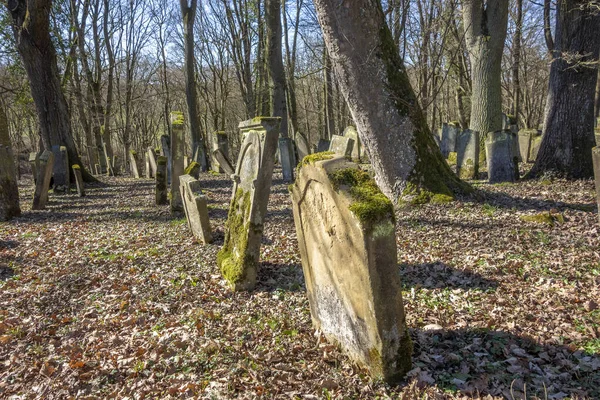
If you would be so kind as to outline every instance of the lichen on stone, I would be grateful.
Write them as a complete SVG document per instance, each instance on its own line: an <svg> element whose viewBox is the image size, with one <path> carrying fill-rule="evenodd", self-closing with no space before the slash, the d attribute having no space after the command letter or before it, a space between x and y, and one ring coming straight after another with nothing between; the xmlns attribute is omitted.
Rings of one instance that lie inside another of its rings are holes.
<svg viewBox="0 0 600 400"><path fill-rule="evenodd" d="M195 161L192 161L184 171L184 174L187 175L194 175L200 168L200 164Z"/></svg>
<svg viewBox="0 0 600 400"><path fill-rule="evenodd" d="M163 156L159 156L157 159L157 164L160 165L166 165L168 160L168 158Z"/></svg>
<svg viewBox="0 0 600 400"><path fill-rule="evenodd" d="M563 214L559 213L546 212L542 212L537 214L531 215L526 215L520 216L520 219L526 222L532 222L540 224L545 224L549 226L562 225L565 221Z"/></svg>

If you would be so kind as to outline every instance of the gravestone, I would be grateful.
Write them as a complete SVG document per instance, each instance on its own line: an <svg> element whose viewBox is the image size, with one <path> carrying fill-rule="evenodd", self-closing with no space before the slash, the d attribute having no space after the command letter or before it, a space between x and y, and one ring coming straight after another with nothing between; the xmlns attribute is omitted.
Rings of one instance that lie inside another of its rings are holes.
<svg viewBox="0 0 600 400"><path fill-rule="evenodd" d="M152 170L150 165L150 161L148 152L147 152L143 155L145 155L145 177L149 179L153 177L152 174Z"/></svg>
<svg viewBox="0 0 600 400"><path fill-rule="evenodd" d="M251 290L255 286L263 228L264 218L266 214L273 172L275 155L278 143L280 118L259 117L240 123L239 127L243 138L235 171L232 177L234 181L232 196L229 209L224 244L217 257L217 262L221 272L233 290Z"/></svg>
<svg viewBox="0 0 600 400"><path fill-rule="evenodd" d="M326 139L319 139L319 143L318 141L316 152L324 152L329 151L330 145L331 145L331 141Z"/></svg>
<svg viewBox="0 0 600 400"><path fill-rule="evenodd" d="M373 377L396 383L411 369L411 355L412 347L405 320L401 284L398 272L394 209L392 203L382 193L369 175L341 157L302 165L291 191L294 218L313 326L330 341L339 345L350 358L370 371Z"/></svg>
<svg viewBox="0 0 600 400"><path fill-rule="evenodd" d="M529 157L530 162L534 162L537 158L538 154L542 141L543 138L541 134L541 131L537 130L537 135L532 137L531 141L531 145Z"/></svg>
<svg viewBox="0 0 600 400"><path fill-rule="evenodd" d="M131 174L134 178L139 179L140 177L137 161L137 154L134 150L130 150L129 154L130 158L130 166Z"/></svg>
<svg viewBox="0 0 600 400"><path fill-rule="evenodd" d="M490 183L511 182L517 181L519 177L518 164L518 151L516 147L516 141L515 134L507 130L503 130L489 133L485 143L486 151L486 158L488 169L488 179Z"/></svg>
<svg viewBox="0 0 600 400"><path fill-rule="evenodd" d="M31 168L32 172L32 176L34 181L34 184L37 179L37 175L38 167L39 162L37 153L33 152L32 151L29 155L29 161Z"/></svg>
<svg viewBox="0 0 600 400"><path fill-rule="evenodd" d="M157 169L155 177L156 181L155 192L155 201L156 205L164 205L169 204L168 197L167 169L168 157L159 156L157 159Z"/></svg>
<svg viewBox="0 0 600 400"><path fill-rule="evenodd" d="M335 153L336 155L346 157L351 157L352 151L353 145L354 147L354 142L351 138L338 135L332 135L332 139L328 150Z"/></svg>
<svg viewBox="0 0 600 400"><path fill-rule="evenodd" d="M191 160L189 156L187 156L187 155L183 157L184 163L183 161L184 169L188 167L190 164L190 160Z"/></svg>
<svg viewBox="0 0 600 400"><path fill-rule="evenodd" d="M519 153L522 161L527 163L531 161L530 158L530 153L531 149L532 139L537 133L537 130L523 129L518 132L518 143Z"/></svg>
<svg viewBox="0 0 600 400"><path fill-rule="evenodd" d="M171 156L171 170L170 195L170 210L172 214L174 213L183 211L183 205L181 197L181 193L179 187L179 177L184 174L184 162L183 158L185 153L184 123L183 114L182 112L173 112L171 115L171 128L172 134L170 146Z"/></svg>
<svg viewBox="0 0 600 400"><path fill-rule="evenodd" d="M480 149L479 142L479 132L468 129L458 135L456 143L456 151L457 157L456 161L457 175L462 179L477 179L479 172L479 153Z"/></svg>
<svg viewBox="0 0 600 400"><path fill-rule="evenodd" d="M167 182L171 182L171 157L170 142L171 144L170 137L167 135L162 135L161 138L161 156L163 156L167 157Z"/></svg>
<svg viewBox="0 0 600 400"><path fill-rule="evenodd" d="M41 210L45 209L48 199L48 192L50 188L50 181L51 181L54 163L54 153L50 151L46 150L39 156L39 164L38 173L33 200L32 210Z"/></svg>
<svg viewBox="0 0 600 400"><path fill-rule="evenodd" d="M96 164L94 165L95 169L95 175L99 175L101 174L100 165L101 164Z"/></svg>
<svg viewBox="0 0 600 400"><path fill-rule="evenodd" d="M600 146L600 130L598 129L596 129L595 132L595 140L596 146Z"/></svg>
<svg viewBox="0 0 600 400"><path fill-rule="evenodd" d="M7 221L21 214L17 179L13 154L11 147L0 143L0 221Z"/></svg>
<svg viewBox="0 0 600 400"><path fill-rule="evenodd" d="M201 183L190 175L179 176L181 196L188 225L195 238L205 244L212 242L212 237L206 198L203 194L201 188ZM200 165L196 163L199 169Z"/></svg>
<svg viewBox="0 0 600 400"><path fill-rule="evenodd" d="M53 178L54 178L54 194L61 194L68 193L70 189L70 185L69 164L67 150L65 146L54 145L52 147L52 151L54 155Z"/></svg>
<svg viewBox="0 0 600 400"><path fill-rule="evenodd" d="M208 169L207 161L205 153L204 146L202 145L198 145L193 153L192 157L192 161L195 161L199 163L201 167L201 172L206 172Z"/></svg>
<svg viewBox="0 0 600 400"><path fill-rule="evenodd" d="M283 181L290 182L294 180L294 168L296 164L294 155L293 142L289 137L283 137L278 140L279 157L279 161L282 169Z"/></svg>
<svg viewBox="0 0 600 400"><path fill-rule="evenodd" d="M85 196L84 182L83 180L80 166L78 164L74 164L72 167L75 179L76 187L79 198Z"/></svg>
<svg viewBox="0 0 600 400"><path fill-rule="evenodd" d="M353 140L353 146L351 154L352 161L363 161L364 155L364 150L360 141L357 130L354 126L349 126L344 129L343 136L349 138Z"/></svg>
<svg viewBox="0 0 600 400"><path fill-rule="evenodd" d="M216 158L214 152L216 150L221 150L222 153L226 155L229 153L228 148L228 139L227 134L223 131L217 131L213 133L212 150L211 154L212 156L212 168L215 172L224 173L224 168L220 164L219 159Z"/></svg>
<svg viewBox="0 0 600 400"><path fill-rule="evenodd" d="M449 123L444 123L442 128L441 149L444 158L448 158L450 152L456 152L456 141L457 137L460 132L460 125L456 122L451 122Z"/></svg>
<svg viewBox="0 0 600 400"><path fill-rule="evenodd" d="M201 167L199 163L192 161L184 170L184 175L191 175L194 179L198 179L199 177Z"/></svg>
<svg viewBox="0 0 600 400"><path fill-rule="evenodd" d="M598 208L598 216L600 222L600 147L597 146L592 149L593 167L594 171L595 183L596 193Z"/></svg>
<svg viewBox="0 0 600 400"><path fill-rule="evenodd" d="M108 152L106 143L102 142L103 151L103 155L105 158L106 163L107 167L106 168L107 176L115 176L115 172ZM104 126L102 126L102 131L104 131Z"/></svg>
<svg viewBox="0 0 600 400"><path fill-rule="evenodd" d="M229 176L233 175L236 172L226 156L221 150L222 149L218 149L213 151L213 157L217 160L219 164L221 169Z"/></svg>
<svg viewBox="0 0 600 400"><path fill-rule="evenodd" d="M304 158L305 157L310 154L310 147L305 137L300 133L296 133L295 138L295 145L298 156L298 162L301 162Z"/></svg>
<svg viewBox="0 0 600 400"><path fill-rule="evenodd" d="M156 171L157 167L156 162L156 155L155 150L151 147L149 147L147 151L148 159L150 164L151 172L151 176L154 177L156 176Z"/></svg>

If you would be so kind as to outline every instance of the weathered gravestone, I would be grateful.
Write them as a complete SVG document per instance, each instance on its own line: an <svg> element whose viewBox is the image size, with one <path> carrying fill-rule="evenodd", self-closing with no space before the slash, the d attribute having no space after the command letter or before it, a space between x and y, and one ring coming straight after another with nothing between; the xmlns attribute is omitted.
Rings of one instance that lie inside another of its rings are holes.
<svg viewBox="0 0 600 400"><path fill-rule="evenodd" d="M200 164L194 161L192 161L184 170L184 175L191 175L194 179L198 179L200 174L201 166Z"/></svg>
<svg viewBox="0 0 600 400"><path fill-rule="evenodd" d="M29 155L29 162L31 167L33 180L36 181L37 177L38 166L39 162L37 153L33 152L32 151Z"/></svg>
<svg viewBox="0 0 600 400"><path fill-rule="evenodd" d="M200 182L190 175L179 176L180 186L180 190L188 226L196 239L206 244L212 242L212 237L206 199L202 192ZM200 165L196 163L199 169Z"/></svg>
<svg viewBox="0 0 600 400"><path fill-rule="evenodd" d="M167 168L168 158L160 155L157 159L156 183L155 190L155 201L156 205L164 205L169 204L168 197Z"/></svg>
<svg viewBox="0 0 600 400"><path fill-rule="evenodd" d="M336 155L346 157L351 157L352 151L353 145L354 147L354 142L351 138L338 135L332 135L332 139L328 150L335 153Z"/></svg>
<svg viewBox="0 0 600 400"><path fill-rule="evenodd" d="M600 146L600 131L599 129L595 129L595 140L596 146Z"/></svg>
<svg viewBox="0 0 600 400"><path fill-rule="evenodd" d="M406 326L397 261L394 208L390 200L383 194L369 175L341 157L327 160L331 155L323 154L324 160L304 163L291 190L294 218L313 325L329 340L340 345L350 358L368 369L373 377L384 379L391 383L398 382L411 368L411 342Z"/></svg>
<svg viewBox="0 0 600 400"><path fill-rule="evenodd" d="M319 139L319 143L318 141L316 152L324 152L329 151L331 145L331 141L326 139Z"/></svg>
<svg viewBox="0 0 600 400"><path fill-rule="evenodd" d="M485 143L486 151L486 156L488 171L488 179L490 183L511 182L517 181L519 177L517 149L515 134L508 130L504 130L489 133Z"/></svg>
<svg viewBox="0 0 600 400"><path fill-rule="evenodd" d="M170 145L171 141L169 136L167 135L162 135L161 138L161 156L163 156L167 157L167 182L171 182L171 152Z"/></svg>
<svg viewBox="0 0 600 400"><path fill-rule="evenodd" d="M283 181L290 182L294 180L294 168L296 164L294 154L293 141L287 137L283 137L278 139L279 161L282 169Z"/></svg>
<svg viewBox="0 0 600 400"><path fill-rule="evenodd" d="M54 179L54 194L68 193L70 190L70 183L69 166L68 155L66 147L62 146L55 145L51 147L54 155L53 177Z"/></svg>
<svg viewBox="0 0 600 400"><path fill-rule="evenodd" d="M201 167L201 171L206 172L208 169L207 160L204 147L202 144L199 144L193 153L192 157L192 161L195 161L199 163Z"/></svg>
<svg viewBox="0 0 600 400"><path fill-rule="evenodd" d="M100 164L95 164L94 167L95 173L96 175L100 175L101 173Z"/></svg>
<svg viewBox="0 0 600 400"><path fill-rule="evenodd" d="M475 179L478 177L479 169L479 153L480 149L479 140L479 132L468 129L458 135L456 143L456 151L457 157L456 162L457 174L462 179Z"/></svg>
<svg viewBox="0 0 600 400"><path fill-rule="evenodd" d="M353 143L352 151L351 153L351 157L353 161L364 161L364 149L361 142L356 129L354 126L349 126L344 129L343 136L352 139Z"/></svg>
<svg viewBox="0 0 600 400"><path fill-rule="evenodd" d="M444 158L448 158L449 154L456 151L456 141L457 137L460 132L460 126L458 122L452 122L448 123L444 123L442 128L441 147L441 151Z"/></svg>
<svg viewBox="0 0 600 400"><path fill-rule="evenodd" d="M518 146L520 157L522 161L527 163L531 161L530 159L530 155L532 142L532 138L537 134L537 130L523 129L518 132Z"/></svg>
<svg viewBox="0 0 600 400"><path fill-rule="evenodd" d="M274 160L278 142L280 118L270 118L260 117L240 123L239 127L243 135L243 141L241 146L235 173L232 177L234 181L231 201L226 224L226 232L224 244L217 257L217 262L222 274L229 283L233 290L251 290L255 286L264 218L266 214L274 164Z"/></svg>
<svg viewBox="0 0 600 400"><path fill-rule="evenodd" d="M0 143L0 221L8 221L14 217L19 216L21 212L19 202L19 196L15 165L11 147L4 145Z"/></svg>
<svg viewBox="0 0 600 400"><path fill-rule="evenodd" d="M78 164L74 164L72 167L75 179L75 180L78 196L81 197L85 196L84 182L83 180L80 166Z"/></svg>
<svg viewBox="0 0 600 400"><path fill-rule="evenodd" d="M106 167L106 172L107 176L115 176L115 172L109 154L106 143L104 142L102 143L103 151L103 156L105 157ZM104 133L104 126L102 126L102 130Z"/></svg>
<svg viewBox="0 0 600 400"><path fill-rule="evenodd" d="M297 132L295 136L295 146L298 157L298 162L302 161L306 156L310 154L310 147L306 138L301 133Z"/></svg>
<svg viewBox="0 0 600 400"><path fill-rule="evenodd" d="M596 193L598 208L598 216L600 222L600 147L594 147L592 150L593 165L595 181Z"/></svg>
<svg viewBox="0 0 600 400"><path fill-rule="evenodd" d="M183 159L185 151L184 125L183 112L173 112L171 115L171 119L172 133L170 146L171 154L171 170L170 195L170 209L171 213L183 211L183 205L181 197L181 193L179 187L179 177L184 174L184 161Z"/></svg>
<svg viewBox="0 0 600 400"><path fill-rule="evenodd" d="M214 152L216 150L221 150L222 153L226 155L229 153L228 144L228 139L227 134L223 131L217 131L213 133L212 148L211 154L212 158L212 167L213 171L217 172L222 173L224 172L224 168L220 165L219 160L215 157Z"/></svg>
<svg viewBox="0 0 600 400"><path fill-rule="evenodd" d="M48 199L48 193L52 176L54 161L54 155L51 151L45 150L39 158L39 166L32 206L32 210L41 210L45 209Z"/></svg>
<svg viewBox="0 0 600 400"><path fill-rule="evenodd" d="M234 175L235 171L233 167L229 161L227 157L222 151L221 149L217 149L213 151L213 157L217 160L219 164L221 169L229 176Z"/></svg>
<svg viewBox="0 0 600 400"><path fill-rule="evenodd" d="M140 177L137 160L137 155L136 151L132 150L131 149L129 153L130 159L130 165L131 175L135 178L140 178Z"/></svg>
<svg viewBox="0 0 600 400"><path fill-rule="evenodd" d="M157 164L156 163L156 155L155 150L151 147L149 147L147 151L148 159L150 165L150 169L151 177L155 177L156 175Z"/></svg>
<svg viewBox="0 0 600 400"><path fill-rule="evenodd" d="M534 162L537 158L542 141L543 137L540 130L538 130L536 135L532 136L529 157L530 162Z"/></svg>

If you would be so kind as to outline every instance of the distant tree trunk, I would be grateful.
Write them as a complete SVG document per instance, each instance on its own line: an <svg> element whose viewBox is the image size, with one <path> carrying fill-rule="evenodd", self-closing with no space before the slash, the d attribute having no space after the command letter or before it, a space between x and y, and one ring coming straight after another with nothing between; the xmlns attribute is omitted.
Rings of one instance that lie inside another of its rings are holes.
<svg viewBox="0 0 600 400"><path fill-rule="evenodd" d="M288 123L286 99L286 81L282 55L282 36L281 13L281 0L265 0L265 20L266 20L268 59L270 93L271 115L275 117L281 117L280 132L280 137L284 138L288 138Z"/></svg>
<svg viewBox="0 0 600 400"><path fill-rule="evenodd" d="M522 19L523 15L523 0L516 0L516 9L515 31L513 39L513 63L512 70L513 80L512 113L514 116L518 125L520 120L521 96L520 80L519 69L520 71L521 49L522 27L523 23Z"/></svg>
<svg viewBox="0 0 600 400"><path fill-rule="evenodd" d="M596 4L579 0L563 0L557 8L555 35L554 41L550 36L549 43L554 43L553 60L550 71L549 85L542 141L538 156L529 176L536 177L548 172L569 178L589 178L593 176L593 169L591 148L595 146L594 129L594 106L596 81L598 76L598 61L600 46L600 14Z"/></svg>
<svg viewBox="0 0 600 400"><path fill-rule="evenodd" d="M463 5L463 20L468 51L470 56L472 75L472 90L470 128L481 133L483 139L488 133L502 129L501 61L507 31L508 11L508 0L464 0Z"/></svg>
<svg viewBox="0 0 600 400"><path fill-rule="evenodd" d="M50 36L49 19L52 2L48 0L8 0L7 5L13 21L13 31L19 53L28 76L33 100L36 106L41 132L41 138L45 149L51 150L53 145L63 145L67 147L70 165L79 164L82 170L83 176L86 181L95 181L95 178L86 171L80 159L72 136L70 115L66 100L62 91L57 64L56 51Z"/></svg>
<svg viewBox="0 0 600 400"><path fill-rule="evenodd" d="M314 0L315 5L326 45L342 91L375 171L375 178L382 191L393 201L423 202L433 200L448 200L456 194L471 191L470 186L460 181L448 167L432 137L389 29L386 23L380 0L354 0L351 6L335 0Z"/></svg>
<svg viewBox="0 0 600 400"><path fill-rule="evenodd" d="M323 101L323 110L325 134L324 137L329 140L331 140L333 134L336 134L336 127L334 115L334 102L333 104L334 93L333 74L331 60L327 52L326 47L323 51L324 66Z"/></svg>

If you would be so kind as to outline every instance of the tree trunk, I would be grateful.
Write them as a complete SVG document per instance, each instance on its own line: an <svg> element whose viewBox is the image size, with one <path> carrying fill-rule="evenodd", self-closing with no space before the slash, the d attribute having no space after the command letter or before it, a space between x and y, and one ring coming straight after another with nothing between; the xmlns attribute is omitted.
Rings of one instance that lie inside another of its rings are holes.
<svg viewBox="0 0 600 400"><path fill-rule="evenodd" d="M463 4L463 15L466 41L471 63L472 75L472 91L471 106L470 129L480 132L482 144L485 138L489 132L501 130L502 124L501 60L507 31L508 13L508 0L489 0L485 2L481 0L466 0Z"/></svg>
<svg viewBox="0 0 600 400"><path fill-rule="evenodd" d="M288 123L286 99L286 82L285 73L282 56L282 37L281 14L281 0L265 0L265 18L266 24L268 60L270 93L271 101L270 100L271 116L281 117L280 130L280 137L284 138L288 138Z"/></svg>
<svg viewBox="0 0 600 400"><path fill-rule="evenodd" d="M384 14L379 0L354 0L351 6L333 0L315 0L315 5L326 45L342 91L375 171L375 178L380 188L393 202L404 201L415 203L450 200L455 194L469 192L471 188L456 177L445 162L430 132L389 29L385 23Z"/></svg>
<svg viewBox="0 0 600 400"><path fill-rule="evenodd" d="M598 64L600 36L600 15L594 5L586 1L574 0L566 0L557 7L555 38L548 41L556 46L552 52L554 59L551 66L542 143L535 163L528 176L536 177L548 172L569 178L589 178L593 176L593 169L591 149L595 146L594 129L594 101L596 82L598 75Z"/></svg>
<svg viewBox="0 0 600 400"><path fill-rule="evenodd" d="M515 31L513 39L513 63L512 70L513 80L512 113L516 119L517 125L519 125L520 117L521 90L520 85L520 73L521 49L522 27L523 23L522 18L523 4L523 0L516 0L516 4L517 10L516 9Z"/></svg>
<svg viewBox="0 0 600 400"><path fill-rule="evenodd" d="M33 100L36 106L41 132L41 138L45 149L51 151L53 145L63 145L67 147L70 165L79 164L82 170L83 177L87 181L95 181L94 177L87 172L81 162L72 136L70 116L66 100L62 91L57 64L56 51L50 36L49 23L50 11L52 2L48 0L9 0L7 6L13 19L13 31L19 53L28 76Z"/></svg>

